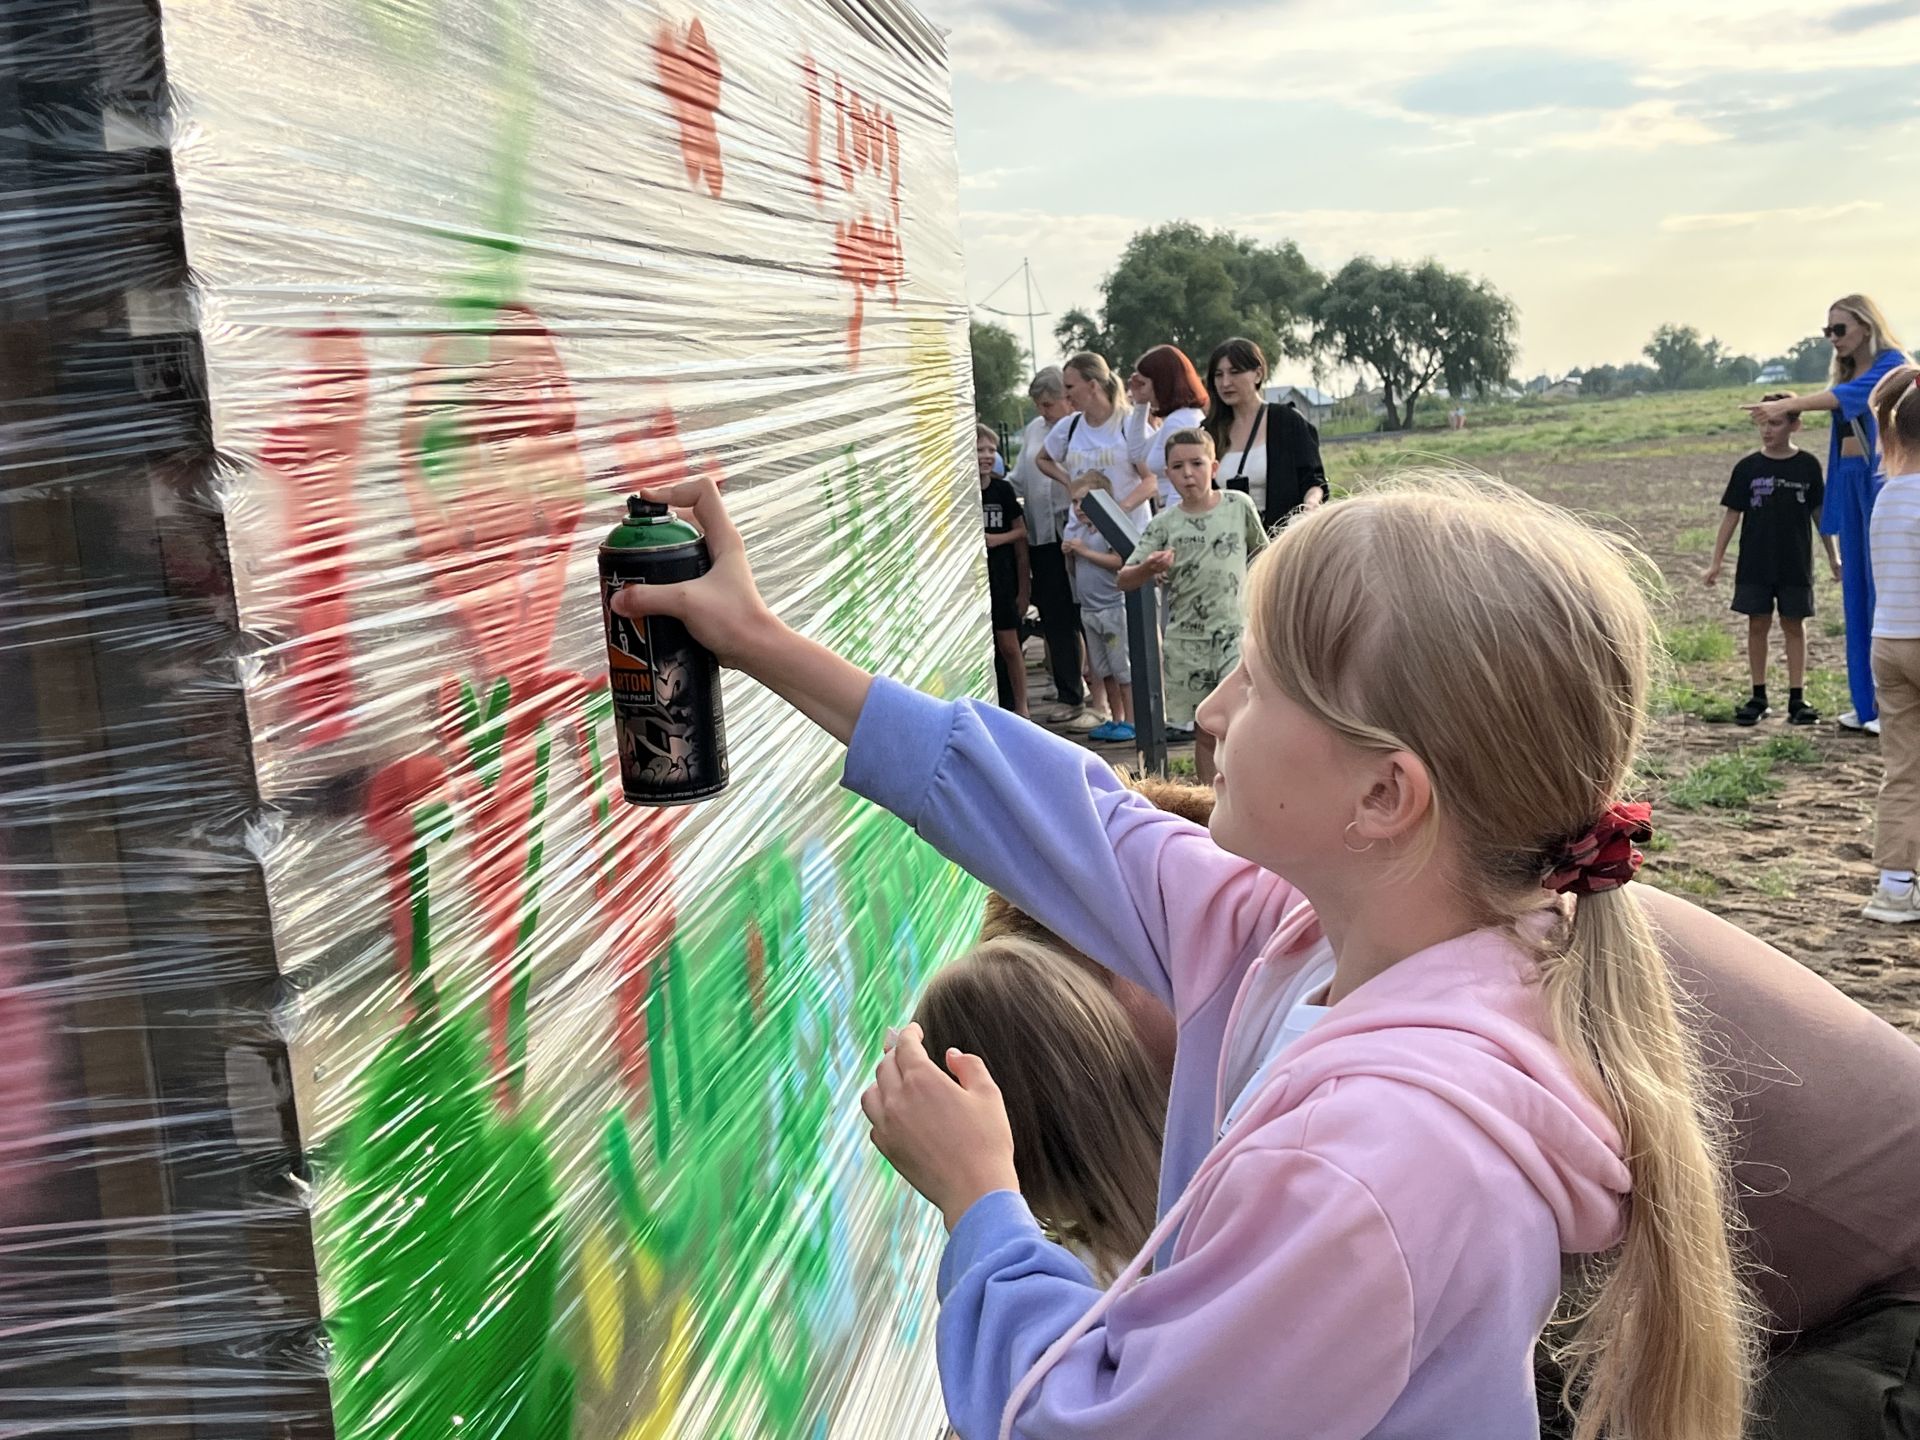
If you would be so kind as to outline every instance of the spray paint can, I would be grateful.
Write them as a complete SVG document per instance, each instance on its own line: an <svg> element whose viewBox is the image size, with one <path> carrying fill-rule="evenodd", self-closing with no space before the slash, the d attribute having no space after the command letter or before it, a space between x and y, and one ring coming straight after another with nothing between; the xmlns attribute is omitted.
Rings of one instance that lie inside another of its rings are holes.
<svg viewBox="0 0 1920 1440"><path fill-rule="evenodd" d="M693 526L672 516L665 505L630 495L625 518L599 549L599 572L621 780L625 797L630 803L657 806L688 803L716 796L729 780L717 658L691 636L682 622L666 615L632 619L614 613L610 601L624 585L682 583L706 573L711 563L706 541Z"/></svg>

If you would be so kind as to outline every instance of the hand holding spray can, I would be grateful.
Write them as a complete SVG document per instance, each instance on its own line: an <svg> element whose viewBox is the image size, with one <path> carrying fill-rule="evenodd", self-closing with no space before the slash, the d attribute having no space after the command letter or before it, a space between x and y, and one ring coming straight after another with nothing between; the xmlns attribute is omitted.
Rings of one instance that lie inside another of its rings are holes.
<svg viewBox="0 0 1920 1440"><path fill-rule="evenodd" d="M599 549L599 572L621 779L629 803L660 806L694 802L719 794L729 784L717 659L675 618L659 615L634 620L614 613L611 601L627 584L668 584L692 580L707 572L711 563L706 541L693 526L671 515L667 505L630 495L625 518Z"/></svg>

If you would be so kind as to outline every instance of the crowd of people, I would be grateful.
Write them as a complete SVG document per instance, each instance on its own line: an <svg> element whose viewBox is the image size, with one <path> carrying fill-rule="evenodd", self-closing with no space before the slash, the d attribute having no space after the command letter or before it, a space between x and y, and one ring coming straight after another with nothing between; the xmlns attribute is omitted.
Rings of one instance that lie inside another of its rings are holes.
<svg viewBox="0 0 1920 1440"><path fill-rule="evenodd" d="M991 571L998 695L1003 708L1030 714L1016 622L1009 633L1002 620L1036 611L1057 707L1046 719L1097 742L1132 742L1135 737L1127 593L1149 583L1163 587L1163 686L1169 739L1194 741L1201 780L1212 777L1212 741L1194 728L1194 710L1239 660L1241 587L1249 563L1272 531L1328 495L1316 429L1293 408L1266 400L1267 362L1257 343L1236 337L1215 347L1203 378L1189 357L1174 345L1158 345L1138 358L1124 384L1102 356L1086 351L1035 376L1028 391L1037 413L1024 430L1013 465L1006 469L991 427L978 426L978 456L990 551L1010 544L998 528L1009 490L1023 518L1018 555ZM1085 501L1096 490L1109 496L1139 537L1123 556L1086 512Z"/></svg>
<svg viewBox="0 0 1920 1440"><path fill-rule="evenodd" d="M1920 1424L1920 1047L1776 949L1678 898L1632 883L1655 822L1631 794L1658 633L1622 543L1497 481L1429 471L1329 505L1314 443L1261 397L1262 358L1229 342L1210 359L1204 414L1178 351L1120 381L1090 354L1035 379L1036 421L1008 478L979 434L983 499L1007 666L1021 668L1010 611L1040 598L1055 686L1079 706L1089 672L1117 710L1113 597L1150 582L1169 585L1168 686L1208 744L1211 786L1124 779L1093 752L998 706L939 699L870 673L788 628L759 598L743 544L711 480L665 489L707 532L712 570L686 585L629 587L613 603L625 615L668 614L847 746L844 784L894 813L993 892L978 946L932 981L912 1018L886 1034L861 1106L877 1149L946 1221L936 1353L949 1424L963 1440L1282 1436L1334 1440L1913 1437ZM1891 899L1915 857L1908 725L1920 710L1920 367L1849 342L1854 324L1896 349L1864 301L1835 309L1836 384L1823 395L1762 400L1760 462L1740 464L1725 507L1746 525L1735 602L1798 610L1799 574L1767 571L1824 502L1872 668L1889 760L1880 849ZM1836 457L1821 485L1789 455L1794 412L1836 410ZM1128 556L1085 538L1085 499L1099 490L1140 518ZM1856 720L1873 719L1875 691L1855 688Z"/></svg>

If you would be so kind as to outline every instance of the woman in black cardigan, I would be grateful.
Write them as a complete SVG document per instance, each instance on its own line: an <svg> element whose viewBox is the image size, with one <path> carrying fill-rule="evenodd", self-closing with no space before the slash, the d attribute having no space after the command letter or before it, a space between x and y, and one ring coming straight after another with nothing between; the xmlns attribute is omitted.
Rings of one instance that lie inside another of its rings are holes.
<svg viewBox="0 0 1920 1440"><path fill-rule="evenodd" d="M1300 511L1322 504L1329 496L1316 428L1290 406L1266 402L1263 389L1269 370L1260 346L1245 338L1232 338L1214 348L1204 377L1210 403L1205 422L1220 460L1218 484L1250 494L1270 531Z"/></svg>

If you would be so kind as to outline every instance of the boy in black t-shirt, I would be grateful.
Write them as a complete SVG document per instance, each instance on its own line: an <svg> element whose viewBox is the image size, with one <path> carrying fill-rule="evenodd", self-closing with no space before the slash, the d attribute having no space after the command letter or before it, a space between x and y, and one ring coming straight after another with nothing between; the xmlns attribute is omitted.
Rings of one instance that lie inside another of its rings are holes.
<svg viewBox="0 0 1920 1440"><path fill-rule="evenodd" d="M1024 658L1021 651L1019 625L1029 603L1030 579L1026 529L1020 502L1010 481L995 474L998 442L997 433L982 423L976 427L976 453L981 491L999 705L1025 717L1029 712Z"/></svg>
<svg viewBox="0 0 1920 1440"><path fill-rule="evenodd" d="M1752 696L1734 712L1737 725L1752 726L1769 713L1765 679L1771 617L1777 605L1785 644L1790 691L1787 721L1795 725L1813 725L1820 715L1805 703L1802 689L1806 650L1804 623L1814 612L1811 540L1823 501L1823 475L1819 461L1793 444L1793 433L1801 427L1798 416L1758 421L1763 448L1736 463L1721 502L1725 509L1712 560L1703 578L1708 587L1717 583L1729 542L1737 525L1741 536L1731 609L1749 617L1748 653L1753 684ZM1821 536L1827 560L1836 582L1841 572L1832 537ZM1767 396L1768 400L1788 398L1785 392Z"/></svg>

